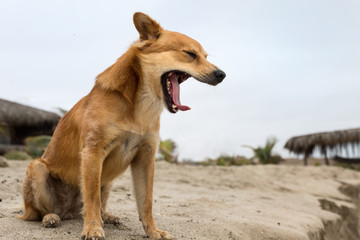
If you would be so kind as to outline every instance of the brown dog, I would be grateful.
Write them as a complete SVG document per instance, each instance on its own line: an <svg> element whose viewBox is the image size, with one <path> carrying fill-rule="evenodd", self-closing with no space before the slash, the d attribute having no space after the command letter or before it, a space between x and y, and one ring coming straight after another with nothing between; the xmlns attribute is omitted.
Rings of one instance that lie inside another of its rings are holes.
<svg viewBox="0 0 360 240"><path fill-rule="evenodd" d="M121 174L131 165L134 188L139 216L146 234L153 239L170 239L171 235L156 228L152 213L155 154L159 143L160 114L165 106L172 113L189 110L187 106L181 105L179 95L179 84L191 77L214 86L224 79L225 73L206 60L207 54L198 42L182 34L162 29L159 24L143 13L135 13L133 18L135 26L141 36L116 62L97 77L95 85L89 94L83 98L60 120L52 139L43 156L29 165L24 183L23 194L26 213L20 217L25 220L42 220L44 227L57 227L61 220L74 218L80 216L83 210L84 225L82 239L103 239L105 235L103 228L103 223L119 224L119 218L105 211L113 180Z"/></svg>

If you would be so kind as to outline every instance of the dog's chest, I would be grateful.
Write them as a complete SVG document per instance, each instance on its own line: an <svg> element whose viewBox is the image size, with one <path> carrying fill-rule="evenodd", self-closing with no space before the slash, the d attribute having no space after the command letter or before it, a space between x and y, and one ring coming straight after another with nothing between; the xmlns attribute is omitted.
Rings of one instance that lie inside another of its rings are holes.
<svg viewBox="0 0 360 240"><path fill-rule="evenodd" d="M133 133L127 133L122 136L118 138L111 151L106 158L103 164L102 182L105 183L112 180L124 172L135 157L144 143L145 137L141 135Z"/></svg>
<svg viewBox="0 0 360 240"><path fill-rule="evenodd" d="M121 156L123 160L124 161L129 164L135 156L139 149L144 137L140 135L136 134L128 134L124 139L124 140L121 145L120 143L119 149Z"/></svg>

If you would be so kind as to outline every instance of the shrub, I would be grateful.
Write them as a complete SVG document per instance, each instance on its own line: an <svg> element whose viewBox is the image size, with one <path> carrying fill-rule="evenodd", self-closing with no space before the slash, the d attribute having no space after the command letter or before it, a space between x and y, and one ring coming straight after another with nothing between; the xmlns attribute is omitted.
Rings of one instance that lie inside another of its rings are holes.
<svg viewBox="0 0 360 240"><path fill-rule="evenodd" d="M24 152L16 151L11 151L7 153L3 156L7 159L12 160L31 160L32 158L31 156Z"/></svg>
<svg viewBox="0 0 360 240"><path fill-rule="evenodd" d="M344 168L353 170L360 171L360 166L357 164L341 163L337 163L334 165L338 167L342 167Z"/></svg>
<svg viewBox="0 0 360 240"><path fill-rule="evenodd" d="M25 139L25 148L28 153L34 158L37 158L42 156L51 139L51 136L44 136L46 135L42 136L28 137Z"/></svg>
<svg viewBox="0 0 360 240"><path fill-rule="evenodd" d="M160 141L159 148L159 153L160 157L157 159L162 160L164 160L168 162L176 163L177 161L177 155L175 155L175 152L176 146L175 142L170 139L166 139L168 140Z"/></svg>
<svg viewBox="0 0 360 240"><path fill-rule="evenodd" d="M244 157L235 157L234 162L233 166L234 165L240 166L243 165L247 165L254 164L252 160Z"/></svg>
<svg viewBox="0 0 360 240"><path fill-rule="evenodd" d="M231 163L233 159L231 157L227 156L221 156L217 158L216 161L216 165L221 166L231 165Z"/></svg>
<svg viewBox="0 0 360 240"><path fill-rule="evenodd" d="M242 156L233 156L221 154L218 158L214 159L207 159L207 161L203 162L202 165L206 166L210 165L227 166L235 165L237 166L253 164L252 160L250 159L248 159Z"/></svg>

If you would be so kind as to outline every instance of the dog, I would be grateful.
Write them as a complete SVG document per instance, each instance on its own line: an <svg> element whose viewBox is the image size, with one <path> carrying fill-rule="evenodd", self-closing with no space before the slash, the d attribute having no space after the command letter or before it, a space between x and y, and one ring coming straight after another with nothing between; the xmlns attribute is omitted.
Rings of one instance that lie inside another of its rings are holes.
<svg viewBox="0 0 360 240"><path fill-rule="evenodd" d="M130 164L139 218L148 237L152 239L172 239L171 235L157 228L154 221L152 211L155 156L159 142L160 115L165 107L171 113L189 110L188 106L180 104L180 84L191 77L201 82L216 85L224 80L225 73L207 60L207 54L198 42L185 35L163 29L158 23L144 13L136 12L133 16L133 22L140 36L116 62L97 76L93 89L62 117L44 154L29 165L23 185L24 213L20 218L24 220L42 220L43 227L57 227L62 220L84 217L84 224L81 239L105 239L103 223L118 225L121 219L105 211L113 180L121 175Z"/></svg>

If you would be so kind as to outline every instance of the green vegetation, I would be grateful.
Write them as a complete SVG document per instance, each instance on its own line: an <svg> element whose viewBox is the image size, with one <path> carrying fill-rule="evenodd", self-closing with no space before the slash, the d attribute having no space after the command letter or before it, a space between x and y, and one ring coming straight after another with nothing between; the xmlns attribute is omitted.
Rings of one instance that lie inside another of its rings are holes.
<svg viewBox="0 0 360 240"><path fill-rule="evenodd" d="M12 160L31 160L32 158L31 156L24 152L16 151L11 151L7 153L3 156L7 159Z"/></svg>
<svg viewBox="0 0 360 240"><path fill-rule="evenodd" d="M33 157L33 158L37 158L42 156L51 139L51 136L44 136L27 137L25 140L25 148L29 155Z"/></svg>
<svg viewBox="0 0 360 240"><path fill-rule="evenodd" d="M206 166L210 165L225 166L229 166L233 165L237 166L253 164L253 161L242 156L233 156L221 154L218 158L214 159L207 159L207 161L203 162L202 165Z"/></svg>
<svg viewBox="0 0 360 240"><path fill-rule="evenodd" d="M209 158L202 162L193 162L190 160L184 161L184 163L193 164L199 164L205 166L213 165L220 166L238 166L255 164L257 159L261 164L268 164L270 163L275 164L279 163L282 159L280 155L271 153L277 141L276 138L269 138L266 143L264 147L259 147L255 148L250 146L245 146L253 150L254 156L249 159L243 156L239 156L233 155L222 154L218 157L213 159ZM168 162L175 163L177 162L177 156L175 153L176 145L174 141L170 139L165 140L160 142L157 160L164 160Z"/></svg>
<svg viewBox="0 0 360 240"><path fill-rule="evenodd" d="M276 164L280 162L282 158L281 157L281 156L277 154L273 155L272 152L273 148L275 145L277 141L277 139L273 137L269 137L271 138L268 138L264 147L260 147L255 148L251 146L246 145L243 147L251 148L254 154L255 155L251 158L252 160L256 159L262 164Z"/></svg>
<svg viewBox="0 0 360 240"><path fill-rule="evenodd" d="M177 162L177 156L175 153L176 146L175 142L170 139L166 139L168 140L160 141L159 148L159 154L160 156L156 159L159 160L165 160L165 161L174 163Z"/></svg>
<svg viewBox="0 0 360 240"><path fill-rule="evenodd" d="M355 164L343 163L335 163L335 166L344 168L353 170L360 171L360 167L359 164Z"/></svg>

